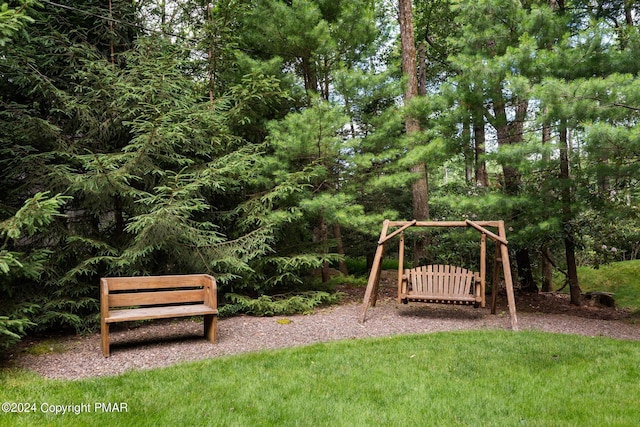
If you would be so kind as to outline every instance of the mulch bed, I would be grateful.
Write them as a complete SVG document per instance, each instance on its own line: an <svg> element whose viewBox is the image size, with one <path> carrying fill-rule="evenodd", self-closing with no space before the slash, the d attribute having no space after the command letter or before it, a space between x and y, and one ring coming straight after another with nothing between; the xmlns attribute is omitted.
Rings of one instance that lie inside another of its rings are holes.
<svg viewBox="0 0 640 427"><path fill-rule="evenodd" d="M31 370L47 378L75 379L108 375L117 375L131 370L148 369L180 363L242 353L298 346L339 340L458 330L499 329L511 330L509 312L505 295L498 294L497 315L491 315L489 307L476 309L466 306L413 303L406 305L396 303L396 286L393 280L382 281L376 306L369 308L365 324L360 322L363 307L364 287L342 286L335 290L343 293L344 297L339 305L319 308L311 315L269 317L237 316L220 320L218 329L220 342L214 346L202 338L203 322L190 319L177 319L120 325L112 329L112 355L108 359L103 357L100 350L100 334L80 335L70 334L29 337L12 351L0 366ZM536 330L557 333L603 336L629 340L640 340L640 320L626 310L590 305L575 306L570 304L567 296L562 294L526 294L516 293L516 301L518 322L521 330ZM31 349L36 345L52 346L49 352L37 356Z"/></svg>

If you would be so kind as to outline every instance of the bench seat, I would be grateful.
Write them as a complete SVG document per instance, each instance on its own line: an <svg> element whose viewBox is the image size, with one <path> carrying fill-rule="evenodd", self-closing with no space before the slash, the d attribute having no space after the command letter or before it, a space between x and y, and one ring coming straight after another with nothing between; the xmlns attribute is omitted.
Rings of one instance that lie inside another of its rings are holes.
<svg viewBox="0 0 640 427"><path fill-rule="evenodd" d="M219 311L203 304L198 304L194 305L182 305L172 306L150 307L131 309L115 310L111 310L108 317L104 318L106 323L111 323L127 321L132 321L156 319L180 317L187 317L205 315L217 315Z"/></svg>
<svg viewBox="0 0 640 427"><path fill-rule="evenodd" d="M429 294L416 295L409 294L405 298L412 301L435 302L451 302L470 303L474 303L479 302L475 296L469 295L471 296L456 295L452 296L440 295L427 295Z"/></svg>

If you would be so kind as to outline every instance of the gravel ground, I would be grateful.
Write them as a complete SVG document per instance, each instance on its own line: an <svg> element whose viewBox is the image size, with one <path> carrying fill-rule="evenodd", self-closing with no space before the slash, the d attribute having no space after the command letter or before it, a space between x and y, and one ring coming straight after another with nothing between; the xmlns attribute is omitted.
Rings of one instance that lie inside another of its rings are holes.
<svg viewBox="0 0 640 427"><path fill-rule="evenodd" d="M37 356L18 350L7 360L11 366L32 370L48 378L76 379L99 376L115 375L131 370L156 368L181 362L212 358L228 355L339 340L441 331L487 329L511 329L508 312L491 316L489 309L442 305L411 304L398 306L391 298L382 298L375 307L368 310L366 323L359 323L363 304L356 301L320 309L311 315L262 318L243 316L221 319L218 324L219 343L214 345L202 338L202 322L183 320L156 321L129 328L124 324L112 326L111 341L111 357L103 358L100 348L100 335L63 337L56 341L56 347L64 350ZM517 313L519 329L609 337L631 340L640 340L640 325L622 321L583 317L569 314L526 312Z"/></svg>

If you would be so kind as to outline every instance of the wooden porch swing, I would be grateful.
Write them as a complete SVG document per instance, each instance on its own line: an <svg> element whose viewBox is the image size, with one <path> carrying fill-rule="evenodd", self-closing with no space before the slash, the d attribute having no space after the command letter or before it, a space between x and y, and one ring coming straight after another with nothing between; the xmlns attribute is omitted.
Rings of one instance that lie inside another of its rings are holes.
<svg viewBox="0 0 640 427"><path fill-rule="evenodd" d="M499 278L499 268L501 264L506 288L512 330L518 330L515 302L504 222L500 221L394 221L384 220L382 229L363 301L362 322L366 320L368 306L375 306L377 300L382 260L386 242L400 234L398 274L398 303L407 303L411 301L438 303L472 304L476 307L485 307L486 271L486 238L493 240L496 246L493 269L492 286L491 314L496 314L497 285ZM472 227L481 233L480 248L480 272L474 272L458 266L444 265L419 266L411 269L403 269L404 253L404 231L412 226L423 227ZM497 234L487 229L486 227L497 227ZM400 227L396 230L387 234L391 227Z"/></svg>

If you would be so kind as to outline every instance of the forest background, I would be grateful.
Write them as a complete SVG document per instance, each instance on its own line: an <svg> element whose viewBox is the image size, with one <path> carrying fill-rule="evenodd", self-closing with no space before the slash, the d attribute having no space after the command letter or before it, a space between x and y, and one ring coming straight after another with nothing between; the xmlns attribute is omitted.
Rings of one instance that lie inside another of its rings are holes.
<svg viewBox="0 0 640 427"><path fill-rule="evenodd" d="M99 313L98 278L115 275L206 273L216 276L227 313L240 312L254 301L274 302L268 295L284 295L302 307L330 297L311 277L314 271L327 283L331 266L348 275L358 261L373 255L383 219L505 219L518 289L529 292L548 291L563 285L552 281L554 271L566 276L573 303L579 303L580 289L575 267L637 258L639 250L640 106L640 4L636 1L415 0L292 0L192 0L13 0L0 6L0 349L8 347L30 331L69 327L81 331L96 328ZM407 232L410 261L478 265L478 237L460 230L429 232Z"/></svg>

